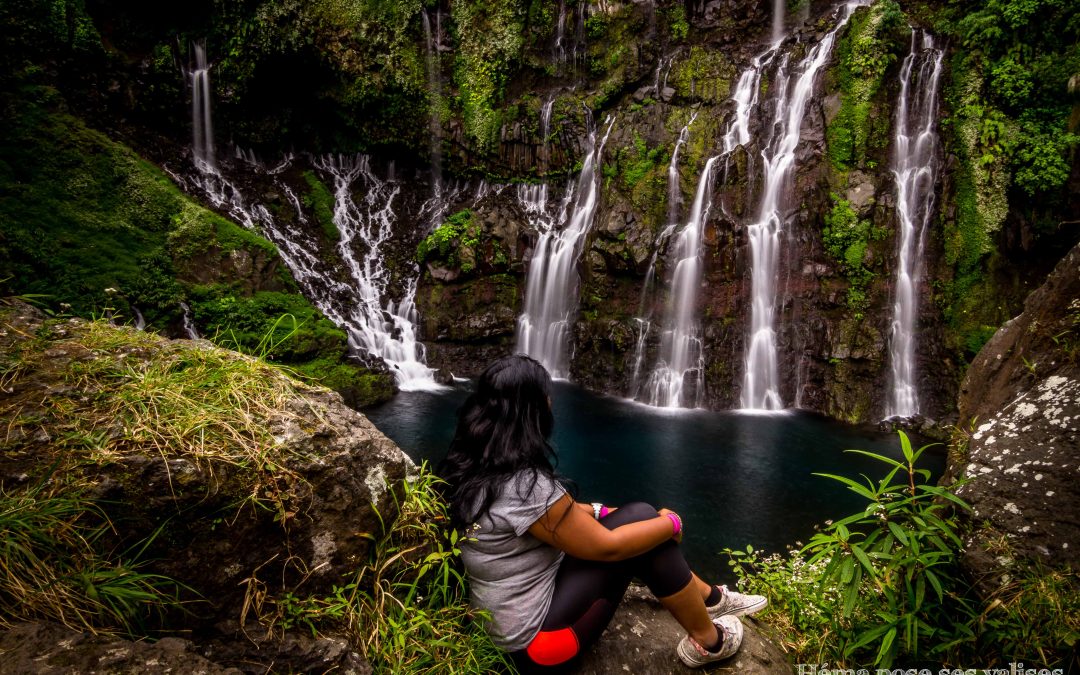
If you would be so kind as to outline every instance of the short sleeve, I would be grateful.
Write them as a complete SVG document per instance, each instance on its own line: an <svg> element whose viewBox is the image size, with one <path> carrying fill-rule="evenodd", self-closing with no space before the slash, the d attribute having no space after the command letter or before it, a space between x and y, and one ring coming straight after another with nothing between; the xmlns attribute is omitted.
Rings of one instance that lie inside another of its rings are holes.
<svg viewBox="0 0 1080 675"><path fill-rule="evenodd" d="M500 498L501 514L512 527L516 535L521 536L566 493L565 488L555 480L541 473L521 472L508 484Z"/></svg>

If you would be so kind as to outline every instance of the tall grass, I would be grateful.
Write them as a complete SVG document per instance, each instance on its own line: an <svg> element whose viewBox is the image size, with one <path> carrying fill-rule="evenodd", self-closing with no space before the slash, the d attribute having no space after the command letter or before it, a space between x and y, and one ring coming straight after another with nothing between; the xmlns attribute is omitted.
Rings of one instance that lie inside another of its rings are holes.
<svg viewBox="0 0 1080 675"><path fill-rule="evenodd" d="M445 531L448 521L445 503L436 490L438 479L423 467L415 477L404 484L397 500L399 516L393 523L385 523L382 534L374 539L372 558L349 583L326 596L301 597L292 593L264 601L256 610L271 630L303 626L314 634L324 631L345 633L353 644L360 646L376 672L411 673L468 673L513 672L502 651L493 644L481 625L488 615L469 606L466 583L460 565L459 534Z"/></svg>
<svg viewBox="0 0 1080 675"><path fill-rule="evenodd" d="M101 633L142 634L154 622L160 623L168 611L180 607L179 586L167 577L143 572L140 555L150 541L143 542L137 549L119 552L105 550L103 542L113 527L101 510L78 494L49 494L39 485L29 490L13 493L0 488L0 607L0 625L7 626L19 620L45 619L58 622L75 629Z"/></svg>
<svg viewBox="0 0 1080 675"><path fill-rule="evenodd" d="M14 420L13 427L24 427L27 437L42 431L53 439L52 448L61 471L83 461L100 464L135 455L159 456L165 459L184 457L210 473L226 464L240 470L249 492L239 498L285 513L277 487L282 476L292 476L286 465L292 453L274 431L301 414L318 415L305 396L311 389L256 358L214 348L196 348L170 343L148 333L117 328L102 320L64 327L70 334L65 340L34 340L23 346L21 354L7 365L4 385L12 386L23 373L57 367L49 364L48 348L60 345L72 359L60 361L61 377L70 386L44 398L13 397L0 408L0 416Z"/></svg>

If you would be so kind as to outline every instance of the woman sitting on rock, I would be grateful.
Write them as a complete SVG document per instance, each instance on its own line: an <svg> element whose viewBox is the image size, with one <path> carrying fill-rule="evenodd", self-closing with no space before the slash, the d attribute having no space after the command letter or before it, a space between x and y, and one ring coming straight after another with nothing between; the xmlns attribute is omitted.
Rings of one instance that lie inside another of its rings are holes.
<svg viewBox="0 0 1080 675"><path fill-rule="evenodd" d="M475 390L461 407L456 434L439 472L446 481L453 526L464 532L467 540L461 547L474 606L489 611L493 620L486 627L496 644L508 651L522 672L537 672L570 664L603 633L632 578L640 578L688 633L677 646L678 657L690 668L729 658L738 650L744 629L736 616L754 613L766 605L765 597L741 594L707 584L692 573L679 547L684 527L677 513L638 502L615 509L596 504L575 503L554 473L554 452L548 442L553 426L549 375L540 363L521 355L496 360L480 377Z"/></svg>

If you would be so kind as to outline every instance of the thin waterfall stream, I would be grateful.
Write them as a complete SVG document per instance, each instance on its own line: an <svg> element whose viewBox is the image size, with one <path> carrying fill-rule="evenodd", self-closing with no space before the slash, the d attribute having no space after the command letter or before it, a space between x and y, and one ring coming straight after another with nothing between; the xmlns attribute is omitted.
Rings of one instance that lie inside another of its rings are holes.
<svg viewBox="0 0 1080 675"><path fill-rule="evenodd" d="M923 264L922 259L928 225L934 211L935 189L940 162L936 126L939 99L938 92L944 51L935 47L932 35L913 29L909 53L902 65L899 101L896 118L895 149L892 168L897 190L896 213L899 228L896 277L890 339L891 386L887 400L886 417L911 417L920 411L915 369L918 291Z"/></svg>

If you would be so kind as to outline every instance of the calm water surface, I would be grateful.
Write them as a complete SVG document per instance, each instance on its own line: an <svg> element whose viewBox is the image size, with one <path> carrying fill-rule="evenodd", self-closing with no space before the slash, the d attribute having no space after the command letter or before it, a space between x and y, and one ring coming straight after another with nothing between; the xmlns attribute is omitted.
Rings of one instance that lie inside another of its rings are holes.
<svg viewBox="0 0 1080 675"><path fill-rule="evenodd" d="M620 399L596 395L571 384L556 382L554 389L555 430L552 441L559 458L558 471L577 483L577 501L599 501L612 505L639 500L678 511L685 523L684 549L695 570L731 582L721 549L747 546L776 552L808 539L817 524L862 510L866 502L835 481L811 475L816 471L856 477L864 473L876 480L885 474L884 464L843 450L850 448L870 450L899 459L901 454L898 436L846 425L809 413L792 412L763 415L695 410L666 412ZM456 424L456 412L468 393L468 383L443 393L403 392L386 404L364 411L374 424L416 461L426 460L434 466L444 457ZM922 466L931 470L935 481L944 468L945 450L934 448L923 455Z"/></svg>

